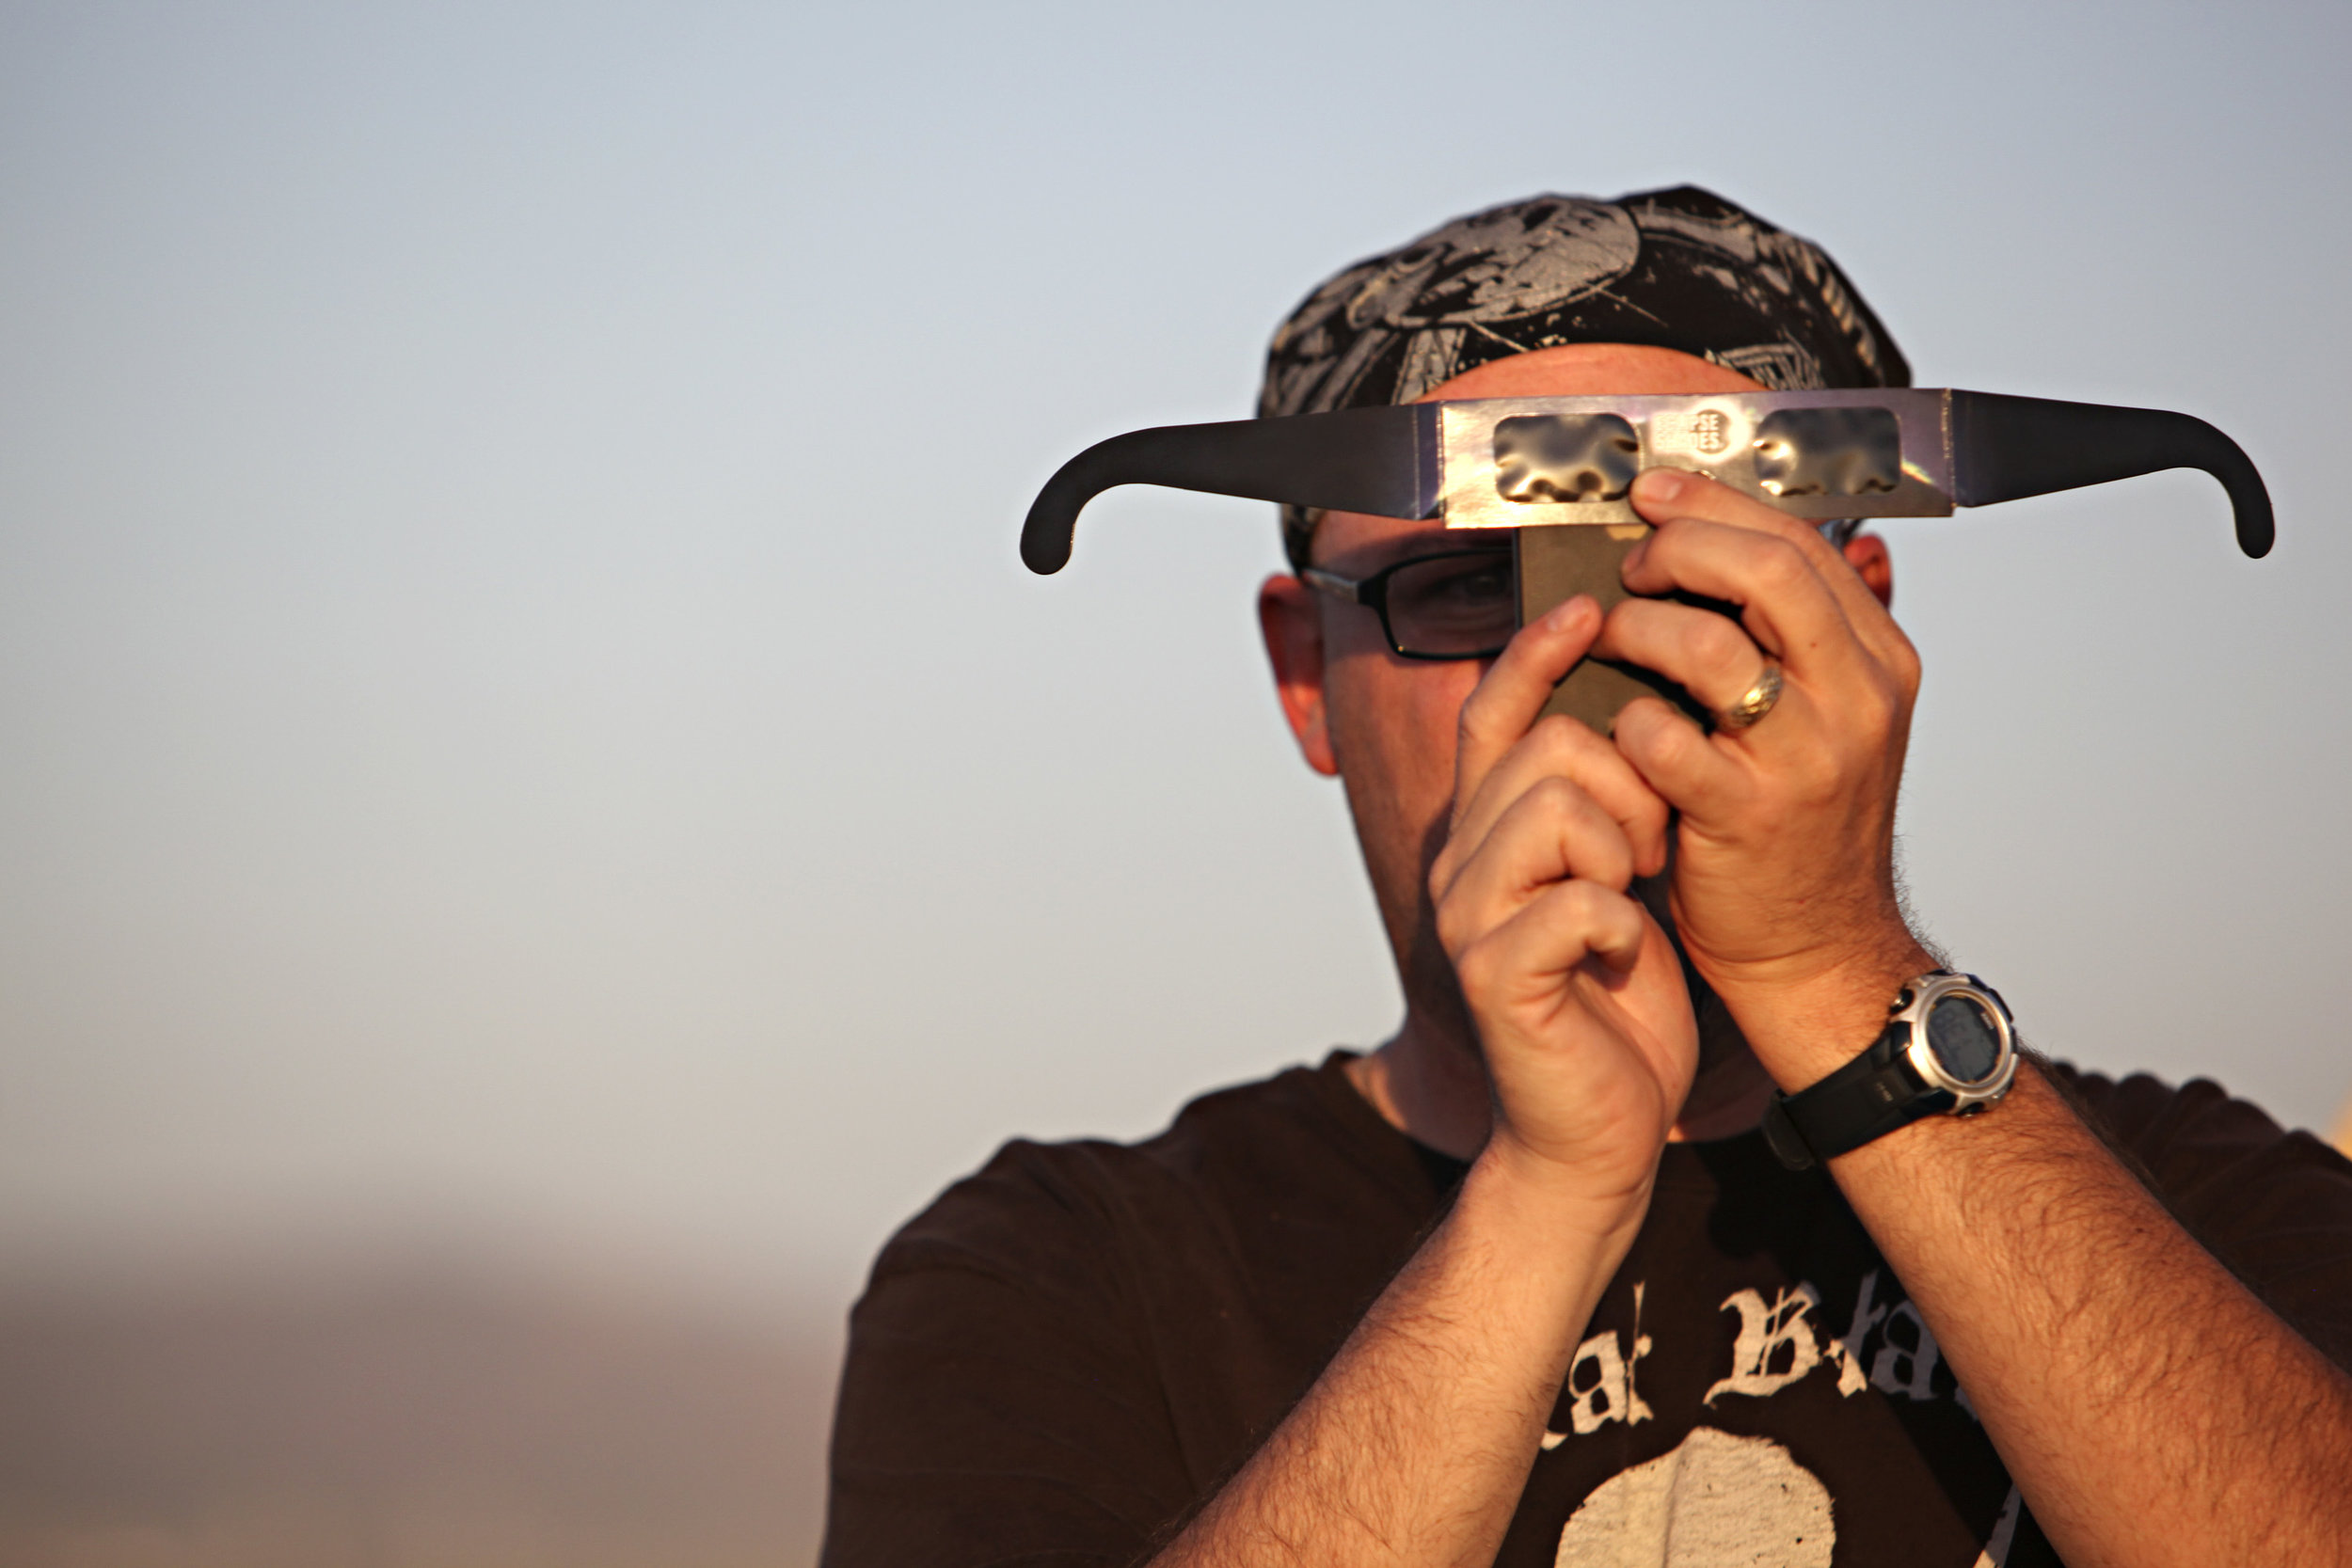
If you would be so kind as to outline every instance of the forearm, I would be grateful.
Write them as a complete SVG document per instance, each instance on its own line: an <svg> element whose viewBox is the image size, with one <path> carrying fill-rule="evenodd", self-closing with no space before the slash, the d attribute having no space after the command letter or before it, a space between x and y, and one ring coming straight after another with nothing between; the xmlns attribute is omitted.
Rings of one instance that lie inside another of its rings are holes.
<svg viewBox="0 0 2352 1568"><path fill-rule="evenodd" d="M2344 1377L2191 1240L2030 1067L2006 1101L1978 1118L1928 1117L1830 1162L1832 1174L1906 1288L2044 1529L2072 1564L2339 1560L2352 1531L2352 1390ZM1631 598L1613 609L1596 652L1663 673L1723 713L1777 668L1777 700L1768 716L1703 733L1659 704L1629 704L1613 732L1617 747L1678 815L1670 899L1682 946L1782 1090L1796 1093L1853 1058L1887 1022L1887 1006L1904 981L1935 966L1905 927L1893 872L1893 815L1920 662L1883 607L1892 583L1850 571L1871 553L1854 541L1845 559L1806 526L1708 483L1653 472L1636 483L1635 504L1657 528L1622 568ZM1645 598L1680 590L1740 605L1740 636L1690 609Z"/></svg>
<svg viewBox="0 0 2352 1568"><path fill-rule="evenodd" d="M1619 1209L1565 1202L1490 1152L1470 1173L1451 1212L1386 1290L1308 1394L1250 1460L1155 1560L1155 1568L1210 1565L1485 1565L1493 1560L1525 1482L1573 1347L1638 1226L1647 1197Z"/></svg>
<svg viewBox="0 0 2352 1568"><path fill-rule="evenodd" d="M1980 1118L1931 1117L1831 1162L1832 1175L1911 1293L2041 1525L2073 1565L2337 1561L2352 1530L2352 1384L2187 1235L2028 1062L2006 1101Z"/></svg>

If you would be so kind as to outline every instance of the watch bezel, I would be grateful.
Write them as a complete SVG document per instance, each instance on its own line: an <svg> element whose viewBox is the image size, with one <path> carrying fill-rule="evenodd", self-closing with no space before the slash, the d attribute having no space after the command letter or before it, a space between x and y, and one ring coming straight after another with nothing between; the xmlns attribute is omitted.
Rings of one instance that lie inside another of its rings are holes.
<svg viewBox="0 0 2352 1568"><path fill-rule="evenodd" d="M1909 1024L1904 1054L1911 1068L1930 1087L1953 1097L1948 1114L1965 1116L1980 1111L2002 1099L2012 1085L2018 1060L2012 1022L2003 998L1975 976L1947 971L1917 977L1907 986L1908 1001L1894 1010L1893 1019ZM1985 1077L1974 1081L1961 1080L1947 1070L1937 1058L1927 1031L1927 1019L1937 1003L1956 994L1977 1001L1993 1022L1997 1043L1996 1062Z"/></svg>

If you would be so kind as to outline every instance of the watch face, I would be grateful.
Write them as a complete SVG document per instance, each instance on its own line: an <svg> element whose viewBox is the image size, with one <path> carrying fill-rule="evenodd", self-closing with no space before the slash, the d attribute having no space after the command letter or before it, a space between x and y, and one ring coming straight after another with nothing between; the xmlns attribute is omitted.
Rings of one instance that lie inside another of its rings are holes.
<svg viewBox="0 0 2352 1568"><path fill-rule="evenodd" d="M1937 999L1925 1021L1930 1048L1938 1065L1958 1083L1975 1085L1993 1075L2000 1060L2000 1036L1993 1020L1987 1015L1985 1004L1967 994L1954 993Z"/></svg>

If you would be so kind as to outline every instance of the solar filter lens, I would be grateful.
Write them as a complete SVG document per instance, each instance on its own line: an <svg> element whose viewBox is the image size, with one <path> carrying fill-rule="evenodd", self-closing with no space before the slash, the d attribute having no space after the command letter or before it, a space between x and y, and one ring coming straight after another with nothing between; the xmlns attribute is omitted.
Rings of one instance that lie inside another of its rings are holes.
<svg viewBox="0 0 2352 1568"><path fill-rule="evenodd" d="M1640 445L1631 422L1615 414L1515 416L1498 420L1493 436L1497 491L1504 500L1523 504L1623 500L1639 470Z"/></svg>
<svg viewBox="0 0 2352 1568"><path fill-rule="evenodd" d="M1759 421L1753 445L1756 480L1765 492L1777 498L1814 495L1851 496L1889 493L1898 489L1901 475L1901 442L1899 420L1890 409L1873 407L1777 409Z"/></svg>

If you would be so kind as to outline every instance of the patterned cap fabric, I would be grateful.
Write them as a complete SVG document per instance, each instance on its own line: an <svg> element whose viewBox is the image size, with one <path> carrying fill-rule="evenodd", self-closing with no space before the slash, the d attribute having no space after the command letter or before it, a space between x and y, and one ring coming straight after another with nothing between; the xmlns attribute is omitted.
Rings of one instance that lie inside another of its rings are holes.
<svg viewBox="0 0 2352 1568"><path fill-rule="evenodd" d="M1258 414L1274 417L1410 402L1479 364L1567 342L1624 343L1677 349L1740 372L1772 390L1909 386L1910 367L1872 310L1823 250L1700 188L1685 186L1605 200L1543 194L1455 219L1395 250L1354 264L1315 290L1278 329L1269 349ZM1283 507L1285 545L1295 565L1305 564L1313 521L1301 508Z"/></svg>

